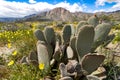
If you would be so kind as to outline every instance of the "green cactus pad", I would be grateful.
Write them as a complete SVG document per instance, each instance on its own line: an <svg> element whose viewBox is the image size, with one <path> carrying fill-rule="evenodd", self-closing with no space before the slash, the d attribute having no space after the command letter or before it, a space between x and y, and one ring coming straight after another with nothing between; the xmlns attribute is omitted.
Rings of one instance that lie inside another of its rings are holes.
<svg viewBox="0 0 120 80"><path fill-rule="evenodd" d="M50 61L49 54L47 48L48 47L46 47L44 42L39 41L37 42L37 46L38 60L39 65L40 64L44 64L44 69L47 70L49 69L50 65Z"/></svg>
<svg viewBox="0 0 120 80"><path fill-rule="evenodd" d="M97 16L95 15L91 16L88 20L88 24L93 25L95 27L99 24L99 20Z"/></svg>
<svg viewBox="0 0 120 80"><path fill-rule="evenodd" d="M47 47L47 48L49 55L50 60L51 59L53 54L53 50L54 51L52 46L48 44Z"/></svg>
<svg viewBox="0 0 120 80"><path fill-rule="evenodd" d="M69 42L70 41L71 33L71 26L69 25L65 25L62 30L62 33L61 33L63 44L65 44Z"/></svg>
<svg viewBox="0 0 120 80"><path fill-rule="evenodd" d="M79 30L82 26L87 25L89 24L85 21L80 21L76 27L76 32L78 33Z"/></svg>
<svg viewBox="0 0 120 80"><path fill-rule="evenodd" d="M59 43L60 46L62 43L61 35L58 33L56 33L56 41L60 42Z"/></svg>
<svg viewBox="0 0 120 80"><path fill-rule="evenodd" d="M55 45L55 33L53 28L51 27L45 27L44 32L45 40L46 40L48 44L52 44Z"/></svg>
<svg viewBox="0 0 120 80"><path fill-rule="evenodd" d="M81 65L83 69L83 70L87 71L88 74L90 74L94 71L98 69L97 68L101 65L99 64L102 64L105 58L105 56L103 55L89 54L85 55L81 60Z"/></svg>
<svg viewBox="0 0 120 80"><path fill-rule="evenodd" d="M76 31L76 29L71 23L70 27L71 25L71 35L75 35Z"/></svg>
<svg viewBox="0 0 120 80"><path fill-rule="evenodd" d="M70 45L73 50L76 51L76 44L75 46L76 42L76 37L74 36L72 37L71 37L70 41Z"/></svg>
<svg viewBox="0 0 120 80"><path fill-rule="evenodd" d="M31 51L29 55L28 54L28 59L32 61L38 61L37 52L35 51Z"/></svg>
<svg viewBox="0 0 120 80"><path fill-rule="evenodd" d="M45 38L42 31L39 29L38 29L34 31L34 34L37 39L41 41L45 41L46 43Z"/></svg>
<svg viewBox="0 0 120 80"><path fill-rule="evenodd" d="M78 57L76 49L76 37L74 35L72 38L71 36L70 42L70 46L72 49L74 53L74 58L76 58L77 60Z"/></svg>
<svg viewBox="0 0 120 80"><path fill-rule="evenodd" d="M56 42L55 50L53 56L53 57L56 61L60 61L60 60L62 53L59 45L59 41Z"/></svg>
<svg viewBox="0 0 120 80"><path fill-rule="evenodd" d="M79 56L78 55L79 58L82 57L86 54L90 52L92 44L93 44L94 38L94 28L90 25L86 25L82 27L79 29L78 35L76 39L76 46L77 52Z"/></svg>
<svg viewBox="0 0 120 80"><path fill-rule="evenodd" d="M100 41L105 40L105 39L109 33L112 27L111 26L109 23L101 23L103 24L99 24L95 29L95 34L94 41Z"/></svg>
<svg viewBox="0 0 120 80"><path fill-rule="evenodd" d="M93 43L92 47L91 51L93 52L98 46L102 44L107 37L111 29L111 25L108 23L101 23L103 24L99 24L95 29L95 31L94 44Z"/></svg>

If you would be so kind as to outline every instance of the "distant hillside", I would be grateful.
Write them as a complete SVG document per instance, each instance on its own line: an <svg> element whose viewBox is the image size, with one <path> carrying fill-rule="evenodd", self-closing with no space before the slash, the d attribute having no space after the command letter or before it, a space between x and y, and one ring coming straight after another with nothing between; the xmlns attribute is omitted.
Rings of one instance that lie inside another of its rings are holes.
<svg viewBox="0 0 120 80"><path fill-rule="evenodd" d="M46 12L42 12L35 15L30 16L26 18L23 19L27 21L32 21L36 20L41 21L74 21L85 20L89 18L92 14L91 13L87 13L79 12L72 13L69 11L63 8L59 7L57 8L55 8L51 10Z"/></svg>
<svg viewBox="0 0 120 80"><path fill-rule="evenodd" d="M22 18L0 18L0 22L12 22L20 19Z"/></svg>
<svg viewBox="0 0 120 80"><path fill-rule="evenodd" d="M71 21L69 22L74 21L87 20L89 17L93 15L93 13L78 12L71 13L71 12L63 8L59 7L57 8L55 8L49 11L43 12L38 13L26 16L25 17L20 19L14 18L0 18L0 22L4 22L19 21L64 21L68 22ZM114 19L112 20L120 21L120 10L112 12L98 12L96 13L99 17L100 16L106 15L112 18Z"/></svg>
<svg viewBox="0 0 120 80"><path fill-rule="evenodd" d="M37 20L44 21L75 21L86 20L95 13L90 13L80 12L76 12L72 13L69 11L63 8L59 7L57 8L55 8L51 10L46 12L42 12L28 17L23 20L29 21L33 21ZM120 10L112 12L98 12L96 13L98 16L102 16L105 15L113 18L114 20L119 21L120 21Z"/></svg>

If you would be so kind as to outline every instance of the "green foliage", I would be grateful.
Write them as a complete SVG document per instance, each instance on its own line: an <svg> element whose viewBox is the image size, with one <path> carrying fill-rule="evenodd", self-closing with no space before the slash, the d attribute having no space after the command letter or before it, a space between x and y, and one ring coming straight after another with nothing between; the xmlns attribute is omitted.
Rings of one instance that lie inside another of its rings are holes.
<svg viewBox="0 0 120 80"><path fill-rule="evenodd" d="M120 30L116 30L115 33L115 37L113 41L113 43L117 43L120 42Z"/></svg>
<svg viewBox="0 0 120 80"><path fill-rule="evenodd" d="M108 22L113 21L113 16L111 15L106 15L102 14L100 17L100 21L101 20L105 22Z"/></svg>
<svg viewBox="0 0 120 80"><path fill-rule="evenodd" d="M43 71L39 70L39 68L32 65L26 66L28 65L21 64L23 65L19 64L15 64L7 68L11 70L10 71L9 75L7 79L12 80L37 80L41 79L46 75L47 75L45 71Z"/></svg>

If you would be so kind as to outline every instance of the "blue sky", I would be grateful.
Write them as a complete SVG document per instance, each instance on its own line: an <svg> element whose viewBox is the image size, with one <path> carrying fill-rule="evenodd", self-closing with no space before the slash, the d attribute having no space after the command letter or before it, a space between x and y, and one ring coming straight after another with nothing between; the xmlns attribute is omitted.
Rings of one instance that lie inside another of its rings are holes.
<svg viewBox="0 0 120 80"><path fill-rule="evenodd" d="M62 7L70 11L71 12L80 12L78 11L93 13L103 11L108 12L113 11L120 10L120 0L0 0L0 17L23 17L31 14L38 13L43 11L50 10L57 7Z"/></svg>

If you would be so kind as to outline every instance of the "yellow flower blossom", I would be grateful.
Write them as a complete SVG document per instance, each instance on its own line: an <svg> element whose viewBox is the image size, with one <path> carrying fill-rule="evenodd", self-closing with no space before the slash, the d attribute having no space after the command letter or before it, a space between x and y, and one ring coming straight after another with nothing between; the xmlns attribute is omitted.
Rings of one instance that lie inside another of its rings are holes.
<svg viewBox="0 0 120 80"><path fill-rule="evenodd" d="M8 43L7 46L9 48L11 48L11 43Z"/></svg>
<svg viewBox="0 0 120 80"><path fill-rule="evenodd" d="M30 34L29 30L28 32L27 30L27 34Z"/></svg>
<svg viewBox="0 0 120 80"><path fill-rule="evenodd" d="M40 63L39 65L39 69L42 70L43 70L45 65L43 64L45 63Z"/></svg>
<svg viewBox="0 0 120 80"><path fill-rule="evenodd" d="M16 50L11 54L14 56L18 55L17 54L17 51Z"/></svg>
<svg viewBox="0 0 120 80"><path fill-rule="evenodd" d="M8 66L10 66L14 64L14 61L12 59L8 64Z"/></svg>
<svg viewBox="0 0 120 80"><path fill-rule="evenodd" d="M11 42L9 38L8 41L9 42Z"/></svg>

